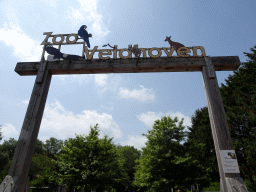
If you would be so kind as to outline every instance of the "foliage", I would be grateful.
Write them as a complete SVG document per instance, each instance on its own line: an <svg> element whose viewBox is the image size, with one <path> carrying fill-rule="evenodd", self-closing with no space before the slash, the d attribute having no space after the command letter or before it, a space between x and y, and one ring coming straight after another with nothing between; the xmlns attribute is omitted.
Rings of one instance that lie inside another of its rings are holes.
<svg viewBox="0 0 256 192"><path fill-rule="evenodd" d="M255 187L254 183L249 180L250 179L245 179L244 182L249 192L250 191L255 191ZM253 175L253 180L256 181L256 177L254 176Z"/></svg>
<svg viewBox="0 0 256 192"><path fill-rule="evenodd" d="M0 141L1 141L3 137L2 134L1 130L2 128L1 129L2 125L0 125Z"/></svg>
<svg viewBox="0 0 256 192"><path fill-rule="evenodd" d="M207 187L203 188L203 191L220 191L220 182L221 181L217 182L218 181L211 183L209 187Z"/></svg>
<svg viewBox="0 0 256 192"><path fill-rule="evenodd" d="M53 137L49 138L51 139L46 140L45 145L44 143L43 147L45 151L47 156L51 158L55 159L55 155L59 153L61 150L62 145L63 147L63 141L61 140L59 140Z"/></svg>
<svg viewBox="0 0 256 192"><path fill-rule="evenodd" d="M44 148L44 144L41 140L37 139L35 146L34 153L35 155L35 153L45 155L46 153L45 149Z"/></svg>
<svg viewBox="0 0 256 192"><path fill-rule="evenodd" d="M32 181L34 182L30 182L30 184L41 183L39 184L46 185L46 183L43 183L41 182L44 181L46 182L46 179L48 182L49 175L46 174L49 173L50 170L54 170L54 163L51 158L50 158L45 155L35 153L32 158L32 161L30 169L29 174L30 181ZM45 178L43 177L46 176ZM33 181L34 179L35 181Z"/></svg>
<svg viewBox="0 0 256 192"><path fill-rule="evenodd" d="M191 118L192 126L188 128L190 132L188 134L188 141L184 144L187 152L191 158L194 162L194 165L199 165L194 167L191 171L194 175L195 180L192 180L193 184L197 183L201 185L201 187L206 187L211 183L220 180L216 154L213 139L209 117L208 108L204 107L195 111ZM193 178L193 176L190 177Z"/></svg>
<svg viewBox="0 0 256 192"><path fill-rule="evenodd" d="M177 127L178 118L171 119L170 117L162 117L161 120L156 120L153 126L153 130L148 130L149 135L142 134L147 137L146 147L142 148L143 152L143 156L141 156L136 162L139 164L135 167L136 171L134 180L134 184L142 188L152 188L153 190L166 191L177 188L179 186L184 186L187 184L185 183L187 171L187 165L190 158L186 156L184 149L180 142L184 140L186 134L183 130L185 127L181 124L183 124L183 119L179 122Z"/></svg>
<svg viewBox="0 0 256 192"><path fill-rule="evenodd" d="M0 171L0 181L1 181L6 177L4 176L8 175L9 169L11 165L11 160L9 160L4 162L6 163L4 164L1 163L2 165L1 164L2 168Z"/></svg>
<svg viewBox="0 0 256 192"><path fill-rule="evenodd" d="M254 53L244 53L249 58L248 62L242 64L238 69L234 71L234 75L230 75L226 81L227 86L222 84L220 89L223 101L229 127L234 148L238 159L240 171L243 178L248 178L254 185L256 188L256 184L252 177L256 175L256 109L256 46L250 50Z"/></svg>
<svg viewBox="0 0 256 192"><path fill-rule="evenodd" d="M12 159L14 154L17 143L17 142L18 141L13 138L9 138L9 140L5 140L1 146L0 147L1 150L0 151L8 154L8 158L9 160Z"/></svg>
<svg viewBox="0 0 256 192"><path fill-rule="evenodd" d="M76 135L76 138L71 138L65 141L62 149L62 153L56 156L58 165L60 169L61 177L61 181L63 184L67 184L68 188L72 189L75 188L81 190L85 190L94 186L98 186L98 190L109 189L111 186L115 188L121 185L125 185L128 180L128 176L123 168L124 158L118 153L116 148L112 142L111 142L113 138L108 139L106 135L103 140L98 138L99 133L98 128L98 123L91 130L88 136Z"/></svg>
<svg viewBox="0 0 256 192"><path fill-rule="evenodd" d="M5 140L1 146L0 144L0 180L3 180L4 178L8 173L10 166L11 160L13 157L17 143L17 141L13 138L9 138L9 140Z"/></svg>
<svg viewBox="0 0 256 192"><path fill-rule="evenodd" d="M129 182L127 184L129 191L134 191L138 188L132 183L134 179L135 169L136 162L135 161L141 156L141 152L133 146L117 146L118 152L121 153L125 160L124 165L123 165L125 170L127 173L129 177Z"/></svg>

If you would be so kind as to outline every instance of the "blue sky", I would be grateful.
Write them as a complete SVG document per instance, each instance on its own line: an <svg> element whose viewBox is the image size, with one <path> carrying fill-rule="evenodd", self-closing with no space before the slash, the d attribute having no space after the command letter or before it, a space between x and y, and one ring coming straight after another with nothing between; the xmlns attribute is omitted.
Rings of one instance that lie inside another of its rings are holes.
<svg viewBox="0 0 256 192"><path fill-rule="evenodd" d="M169 43L164 41L167 36L171 36L172 40L188 46L203 46L207 56L238 56L243 63L247 59L242 52L248 52L256 43L256 16L255 11L256 1L252 0L200 1L201 0L185 1L171 0L149 1L143 0L139 1L89 0L91 1L79 0L60 1L54 0L31 1L25 0L1 0L0 5L0 56L1 60L0 77L0 123L5 141L11 137L18 139L34 84L36 76L19 76L14 70L17 62L40 62L43 47L41 43L45 37L44 32L53 32L53 34L64 34L77 33L81 25L87 25L87 29L94 37L90 39L91 47L98 46L100 50L104 44L117 45L119 49L126 48L130 45L138 44L138 48L169 47ZM201 72L168 72L166 73L128 73L76 75L56 75L52 77L50 88L38 138L44 141L52 136L63 140L78 134L88 134L91 125L99 124L101 138L106 134L110 137L114 137L114 143L124 145L132 145L139 149L144 146L147 139L141 135L151 129L154 121L168 115L172 117L184 118L184 126L191 126L191 115L198 109L207 106ZM61 52L69 54L82 55L82 45L62 45ZM219 85L230 75L232 71L216 72Z"/></svg>

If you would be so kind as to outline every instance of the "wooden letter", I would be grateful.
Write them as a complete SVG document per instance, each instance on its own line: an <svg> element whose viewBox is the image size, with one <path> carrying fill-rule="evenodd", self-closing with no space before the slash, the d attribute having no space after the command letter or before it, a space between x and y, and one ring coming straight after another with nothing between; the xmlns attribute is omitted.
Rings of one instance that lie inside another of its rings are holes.
<svg viewBox="0 0 256 192"><path fill-rule="evenodd" d="M174 48L171 49L169 53L167 49L168 48L163 48L163 50L164 50L168 57L172 57L172 56L174 49Z"/></svg>
<svg viewBox="0 0 256 192"><path fill-rule="evenodd" d="M86 45L85 47L84 45L84 50L86 54L87 60L88 60L92 59L94 54L98 47L99 46L95 46L91 54L89 54L89 52Z"/></svg>
<svg viewBox="0 0 256 192"><path fill-rule="evenodd" d="M203 47L199 46L197 47L192 47L193 49L193 56L197 56L197 49L200 49L201 51L201 56L199 57L204 57L205 55L205 51Z"/></svg>
<svg viewBox="0 0 256 192"><path fill-rule="evenodd" d="M102 57L102 55L111 55L111 50L107 49L104 49L99 51L99 55L98 55L100 59L108 59L111 57L107 56L109 57ZM103 53L104 51L108 53Z"/></svg>
<svg viewBox="0 0 256 192"><path fill-rule="evenodd" d="M71 34L66 37L66 42L69 44L75 44L77 42L78 38L78 34ZM72 41L71 41L68 39L72 36L73 36L76 38Z"/></svg>
<svg viewBox="0 0 256 192"><path fill-rule="evenodd" d="M64 35L55 35L52 40L54 44L59 44L57 45L61 44L64 40ZM61 41L57 42L56 43L56 39L57 37L61 37Z"/></svg>
<svg viewBox="0 0 256 192"><path fill-rule="evenodd" d="M146 49L145 48L141 48L139 49L143 51L143 58L146 58Z"/></svg>
<svg viewBox="0 0 256 192"><path fill-rule="evenodd" d="M155 58L157 58L161 56L162 52L159 48L151 48L148 52L149 56ZM157 55L153 55L152 52L154 50L155 50L159 53Z"/></svg>
<svg viewBox="0 0 256 192"><path fill-rule="evenodd" d="M181 57L188 57L191 55L185 53L190 53L191 51L186 47L180 47L179 49L178 47L177 54Z"/></svg>
<svg viewBox="0 0 256 192"><path fill-rule="evenodd" d="M132 54L130 50L126 49L121 49L119 52L119 57L123 59L131 58ZM123 56L122 53L125 51L129 52L128 53L128 55L127 56ZM130 48L132 45L129 45Z"/></svg>
<svg viewBox="0 0 256 192"><path fill-rule="evenodd" d="M43 35L47 35L44 40L41 44L42 45L48 44L48 42L47 42L49 37L50 37L53 32L44 32Z"/></svg>
<svg viewBox="0 0 256 192"><path fill-rule="evenodd" d="M116 59L117 57L117 44L116 46L115 44L114 49L113 59Z"/></svg>

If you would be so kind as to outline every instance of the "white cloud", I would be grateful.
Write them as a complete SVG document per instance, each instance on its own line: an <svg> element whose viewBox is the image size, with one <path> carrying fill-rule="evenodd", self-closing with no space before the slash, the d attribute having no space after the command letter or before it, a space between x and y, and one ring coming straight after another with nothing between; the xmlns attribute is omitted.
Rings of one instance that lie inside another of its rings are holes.
<svg viewBox="0 0 256 192"><path fill-rule="evenodd" d="M160 112L157 114L156 112L152 112L148 111L150 112L139 114L141 115L137 115L137 118L147 126L150 127L154 126L153 125L155 120L160 119L162 119L160 118L164 115L162 114L164 113Z"/></svg>
<svg viewBox="0 0 256 192"><path fill-rule="evenodd" d="M4 140L9 140L9 138L15 138L17 141L18 135L19 137L19 132L16 130L14 126L10 124L5 124L7 125L2 125L1 130L3 138L3 139L0 143L3 143Z"/></svg>
<svg viewBox="0 0 256 192"><path fill-rule="evenodd" d="M90 129L90 125L93 126L97 123L99 124L100 135L101 139L106 133L110 137L121 138L122 133L119 127L113 119L112 115L104 113L100 114L95 111L89 110L85 110L80 114L76 115L71 112L66 110L60 103L61 102L56 101L56 102L50 105L46 105L46 106L41 126L40 131L40 137L44 138L48 138L52 136L57 137L61 139L66 139L71 137L75 137L75 134L89 134ZM48 137L45 135L49 135ZM55 134L51 135L48 134Z"/></svg>
<svg viewBox="0 0 256 192"><path fill-rule="evenodd" d="M3 41L6 45L11 46L13 47L14 51L14 55L18 57L20 59L18 60L27 61L37 61L41 59L42 50L42 46L39 44L41 43L34 40L23 32L17 25L13 25L10 27L6 25L8 24L4 24L4 27L0 29L0 41Z"/></svg>
<svg viewBox="0 0 256 192"><path fill-rule="evenodd" d="M134 136L128 135L128 140L123 142L121 142L122 147L123 146L127 145L129 146L133 146L138 149L141 150L143 146L144 148L145 146L145 142L146 144L147 138L144 136Z"/></svg>
<svg viewBox="0 0 256 192"><path fill-rule="evenodd" d="M182 118L184 118L183 125L186 127L186 126L190 126L192 125L190 117L186 116L179 112L174 112L176 113L169 112L165 113L165 114L161 112L157 113L156 112L152 112L148 111L150 112L139 114L141 115L137 115L137 118L147 126L152 128L155 120L159 120L164 116L170 116L173 120L176 116L178 117L178 121L181 121ZM184 129L187 131L188 131L187 128ZM178 123L175 124L178 125Z"/></svg>
<svg viewBox="0 0 256 192"><path fill-rule="evenodd" d="M133 98L144 102L148 100L154 100L155 98L155 93L150 89L145 88L144 86L140 85L141 89L142 90L135 89L131 91L129 89L121 87L119 90L119 96L122 98L127 98L125 99Z"/></svg>
<svg viewBox="0 0 256 192"><path fill-rule="evenodd" d="M117 89L121 80L121 78L119 74L94 74L96 86L97 85L99 88L100 86L99 93L102 94L107 90L110 90L115 92Z"/></svg>
<svg viewBox="0 0 256 192"><path fill-rule="evenodd" d="M87 83L93 78L93 74L81 74L77 75L55 75L54 77L58 78L58 80L62 80L57 82L58 83L62 84L73 83L78 83L80 84Z"/></svg>
<svg viewBox="0 0 256 192"><path fill-rule="evenodd" d="M51 7L56 7L56 0L40 0L45 3Z"/></svg>
<svg viewBox="0 0 256 192"><path fill-rule="evenodd" d="M30 104L29 103L29 100L25 100L21 102L24 103L26 105Z"/></svg>
<svg viewBox="0 0 256 192"><path fill-rule="evenodd" d="M95 81L98 86L102 86L106 84L106 81L108 77L106 74L95 74L94 77L95 77Z"/></svg>
<svg viewBox="0 0 256 192"><path fill-rule="evenodd" d="M74 26L81 25L81 23L85 24L84 21L86 21L86 24L88 28L89 32L93 34L93 37L96 37L96 41L107 35L109 32L104 25L104 23L102 19L103 18L101 14L99 14L97 10L98 2L97 0L77 0L80 4L78 9L75 8L71 6L69 7L65 17L71 21ZM89 28L90 25L93 28Z"/></svg>
<svg viewBox="0 0 256 192"><path fill-rule="evenodd" d="M99 107L105 109L109 110L113 110L115 108L112 106L109 107L102 105Z"/></svg>

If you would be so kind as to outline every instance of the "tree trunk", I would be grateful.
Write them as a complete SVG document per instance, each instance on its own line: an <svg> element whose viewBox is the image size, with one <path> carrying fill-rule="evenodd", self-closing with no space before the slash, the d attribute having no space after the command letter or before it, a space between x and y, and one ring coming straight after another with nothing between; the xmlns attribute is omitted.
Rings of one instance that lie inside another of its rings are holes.
<svg viewBox="0 0 256 192"><path fill-rule="evenodd" d="M87 184L86 182L84 189L84 192L87 192L88 191Z"/></svg>

